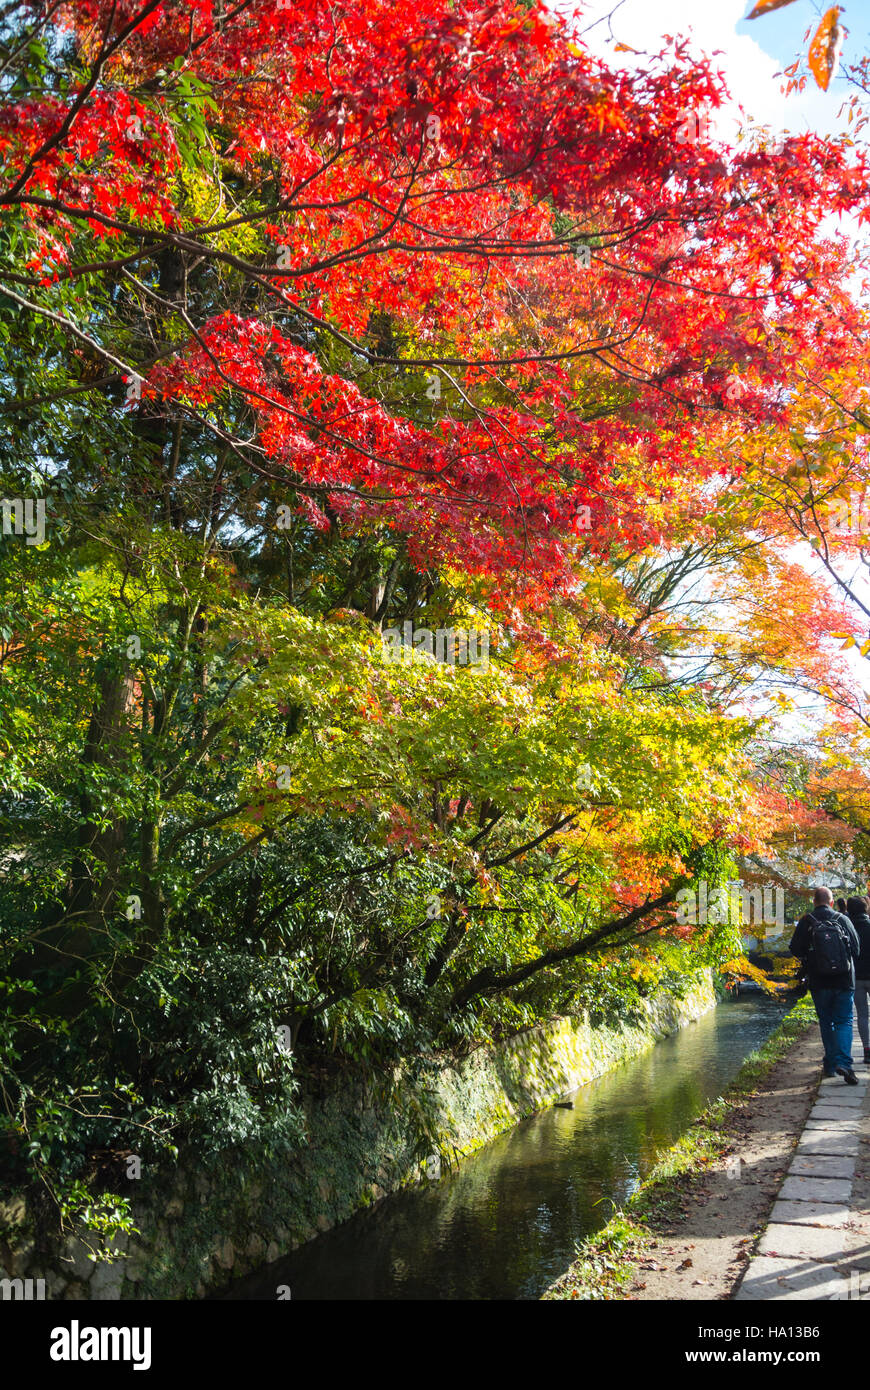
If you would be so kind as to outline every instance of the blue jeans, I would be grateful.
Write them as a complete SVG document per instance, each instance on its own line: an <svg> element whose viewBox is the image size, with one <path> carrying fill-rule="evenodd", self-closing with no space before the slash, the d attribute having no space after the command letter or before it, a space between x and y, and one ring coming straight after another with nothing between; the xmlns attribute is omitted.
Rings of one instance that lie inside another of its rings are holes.
<svg viewBox="0 0 870 1390"><path fill-rule="evenodd" d="M852 1070L853 1066L851 1051L853 1033L852 1028L853 990L818 987L811 990L824 1048L824 1066L827 1071Z"/></svg>

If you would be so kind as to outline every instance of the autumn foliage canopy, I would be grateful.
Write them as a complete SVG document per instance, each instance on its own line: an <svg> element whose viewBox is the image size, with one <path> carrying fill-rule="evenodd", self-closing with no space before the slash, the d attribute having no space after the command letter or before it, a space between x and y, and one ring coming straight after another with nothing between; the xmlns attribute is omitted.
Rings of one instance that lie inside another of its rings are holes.
<svg viewBox="0 0 870 1390"><path fill-rule="evenodd" d="M79 1048L108 1009L114 1020L97 1068L161 1090L158 1150L209 1121L217 1153L221 1098L245 1094L234 1144L291 1144L297 1069L326 1054L366 1061L508 1032L563 1010L627 1008L649 990L740 954L739 924L683 930L671 909L681 884L764 872L796 885L819 852L861 865L867 729L863 694L840 649L863 649L869 615L848 566L863 557L861 534L830 522L868 477L864 269L841 228L866 224L868 169L859 107L850 138L751 131L731 146L716 134L728 91L715 63L678 40L627 68L598 58L583 37L583 18L524 3L87 0L11 6L0 23L5 88L0 117L0 379L9 434L0 454L2 495L46 501L47 536L5 535L0 552L1 861L8 879L1 950L8 998L8 1134L39 1126L51 1087L46 1047L59 1032L70 1039L65 1085L83 1086ZM382 632L408 623L413 630L480 629L491 639L486 669L461 668L426 655L385 663ZM194 997L205 988L221 1028L250 1039L243 1061L195 1023ZM126 1123L118 1096L79 1146L119 1139ZM151 1018L154 1053L138 1071L124 1040ZM297 1051L276 1058L270 1039L283 1020Z"/></svg>

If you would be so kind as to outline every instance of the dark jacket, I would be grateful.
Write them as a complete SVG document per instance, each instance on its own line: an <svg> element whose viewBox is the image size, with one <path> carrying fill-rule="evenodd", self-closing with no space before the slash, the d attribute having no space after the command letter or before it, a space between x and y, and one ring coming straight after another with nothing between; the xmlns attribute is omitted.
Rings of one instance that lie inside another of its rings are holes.
<svg viewBox="0 0 870 1390"><path fill-rule="evenodd" d="M852 921L853 926L858 937L860 945L860 953L855 963L855 973L857 979L870 980L870 917L865 913L856 916Z"/></svg>
<svg viewBox="0 0 870 1390"><path fill-rule="evenodd" d="M840 989L853 989L855 978L854 962L859 958L861 951L861 943L858 935L849 918L829 907L813 907L812 914L806 914L799 921L789 946L791 953L801 959L806 969L806 976L810 989L818 987ZM807 960L810 951L811 939L811 930L814 918L818 921L835 921L847 937L852 958L849 971L840 977L816 977Z"/></svg>

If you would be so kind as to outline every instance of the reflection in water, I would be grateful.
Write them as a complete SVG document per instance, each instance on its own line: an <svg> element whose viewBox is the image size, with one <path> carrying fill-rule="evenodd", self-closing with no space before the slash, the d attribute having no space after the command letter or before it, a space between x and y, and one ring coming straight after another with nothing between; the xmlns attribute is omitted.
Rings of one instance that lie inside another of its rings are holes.
<svg viewBox="0 0 870 1390"><path fill-rule="evenodd" d="M761 1044L783 1016L783 1004L751 997L722 1005L647 1053L573 1093L575 1110L551 1109L524 1121L463 1163L454 1176L397 1194L302 1247L293 1254L237 1282L225 1299L275 1299L277 1284L289 1284L293 1299L534 1299L569 1266L576 1241L606 1223L612 1210L632 1193L664 1147L671 1146L705 1105L726 1087L748 1053Z"/></svg>

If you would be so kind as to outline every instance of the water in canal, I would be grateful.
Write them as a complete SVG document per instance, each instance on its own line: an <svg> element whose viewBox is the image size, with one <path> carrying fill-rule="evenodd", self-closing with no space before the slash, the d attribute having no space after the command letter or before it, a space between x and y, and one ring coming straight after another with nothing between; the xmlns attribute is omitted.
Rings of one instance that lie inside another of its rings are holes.
<svg viewBox="0 0 870 1390"><path fill-rule="evenodd" d="M723 1004L640 1057L572 1093L574 1110L551 1108L524 1121L463 1162L454 1176L395 1194L277 1262L237 1282L223 1298L275 1300L277 1285L290 1285L292 1300L536 1299L571 1263L576 1241L605 1224L612 1210L631 1194L663 1149L674 1143L700 1111L726 1087L747 1055L762 1043L784 1015L782 1003L752 996Z"/></svg>

